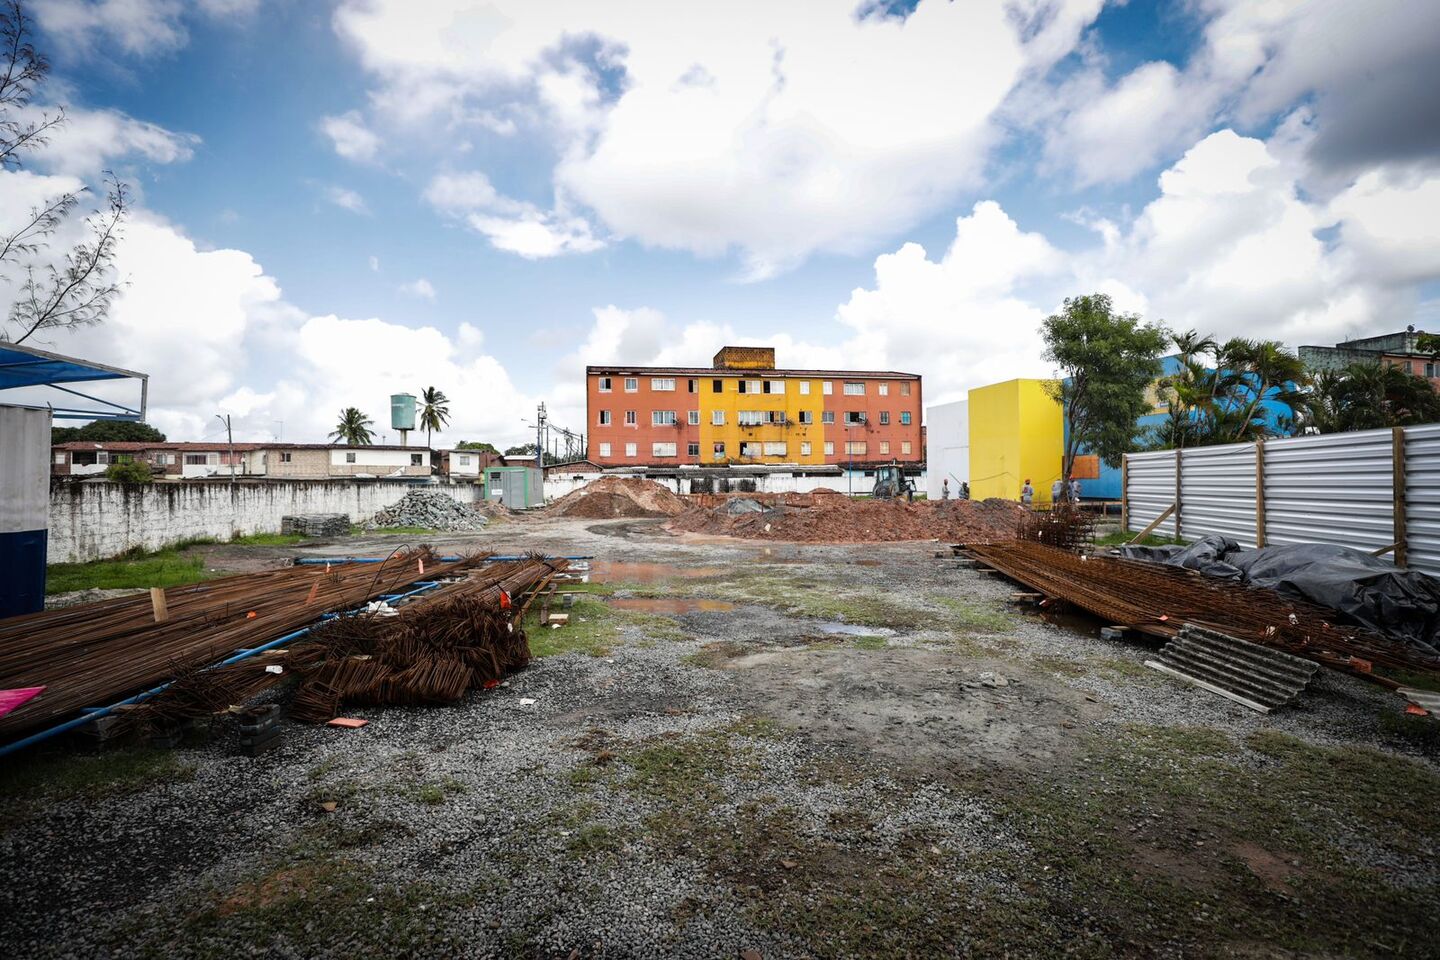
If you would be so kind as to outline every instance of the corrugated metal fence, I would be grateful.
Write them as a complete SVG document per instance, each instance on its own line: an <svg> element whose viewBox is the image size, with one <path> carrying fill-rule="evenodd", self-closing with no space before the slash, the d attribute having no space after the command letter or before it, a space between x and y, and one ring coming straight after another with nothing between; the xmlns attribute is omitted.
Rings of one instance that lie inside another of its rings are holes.
<svg viewBox="0 0 1440 960"><path fill-rule="evenodd" d="M1375 553L1393 548L1397 562L1440 576L1440 424L1419 427L1388 429L1126 455L1124 471L1125 529L1138 533L1169 510L1170 514L1153 532L1191 540L1210 534L1224 535L1244 545L1311 543L1335 543Z"/></svg>

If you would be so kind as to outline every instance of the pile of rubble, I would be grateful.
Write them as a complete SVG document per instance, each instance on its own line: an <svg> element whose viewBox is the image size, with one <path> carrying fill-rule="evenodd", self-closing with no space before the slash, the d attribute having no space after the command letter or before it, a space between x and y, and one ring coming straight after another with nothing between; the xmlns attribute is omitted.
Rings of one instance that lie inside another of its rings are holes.
<svg viewBox="0 0 1440 960"><path fill-rule="evenodd" d="M296 534L307 537L331 537L348 535L352 523L348 514L314 514L281 516L281 534Z"/></svg>
<svg viewBox="0 0 1440 960"><path fill-rule="evenodd" d="M583 518L643 517L676 516L687 508L683 498L657 482L640 478L611 476L598 479L556 501L549 509L558 515Z"/></svg>
<svg viewBox="0 0 1440 960"><path fill-rule="evenodd" d="M488 516L469 505L460 503L445 494L430 490L416 489L405 494L400 500L376 513L363 527L368 530L396 527L416 527L451 532L481 530L488 522Z"/></svg>
<svg viewBox="0 0 1440 960"><path fill-rule="evenodd" d="M752 494L742 498L705 497L670 522L670 528L679 531L770 540L835 543L928 540L971 543L1013 539L1026 511L1014 501L994 499L979 502L965 500L908 502L870 499L854 499L828 490L805 494Z"/></svg>

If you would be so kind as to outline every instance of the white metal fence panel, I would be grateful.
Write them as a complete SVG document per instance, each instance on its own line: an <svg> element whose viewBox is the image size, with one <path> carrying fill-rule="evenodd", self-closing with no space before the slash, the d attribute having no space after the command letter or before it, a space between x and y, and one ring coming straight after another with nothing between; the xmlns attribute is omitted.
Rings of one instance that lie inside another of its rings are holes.
<svg viewBox="0 0 1440 960"><path fill-rule="evenodd" d="M1188 541L1208 535L1226 536L1248 547L1256 546L1256 458L1254 444L1227 445L1184 450L1181 465L1181 502L1180 535Z"/></svg>
<svg viewBox="0 0 1440 960"><path fill-rule="evenodd" d="M1440 577L1440 424L1405 429L1405 466L1406 538L1409 566Z"/></svg>
<svg viewBox="0 0 1440 960"><path fill-rule="evenodd" d="M1268 544L1333 543L1373 552L1393 543L1393 433L1389 429L1316 436L1308 436L1267 441L1265 453L1266 538Z"/></svg>
<svg viewBox="0 0 1440 960"><path fill-rule="evenodd" d="M1143 530L1167 509L1175 501L1175 455L1172 450L1126 455L1125 495L1127 503L1128 528L1132 533ZM1173 514L1153 531L1157 534L1173 536L1175 529Z"/></svg>

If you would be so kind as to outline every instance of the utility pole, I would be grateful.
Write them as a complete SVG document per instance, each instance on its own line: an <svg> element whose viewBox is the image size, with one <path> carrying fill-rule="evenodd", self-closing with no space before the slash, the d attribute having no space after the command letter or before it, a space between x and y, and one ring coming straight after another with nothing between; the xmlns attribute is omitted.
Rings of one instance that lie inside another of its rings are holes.
<svg viewBox="0 0 1440 960"><path fill-rule="evenodd" d="M227 442L229 450L229 455L230 483L232 490L235 482L235 462L233 442L233 433L231 427L231 419L229 414L222 416L218 413L216 417L221 420L225 426L227 433Z"/></svg>
<svg viewBox="0 0 1440 960"><path fill-rule="evenodd" d="M546 410L545 404L542 400L537 407L537 421L536 428L537 432L536 447L536 466L543 471L544 465Z"/></svg>

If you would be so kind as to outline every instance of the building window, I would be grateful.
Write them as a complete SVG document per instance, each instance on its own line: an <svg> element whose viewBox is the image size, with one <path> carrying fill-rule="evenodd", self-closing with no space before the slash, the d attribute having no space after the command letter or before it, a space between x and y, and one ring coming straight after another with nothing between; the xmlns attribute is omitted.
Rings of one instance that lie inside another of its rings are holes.
<svg viewBox="0 0 1440 960"><path fill-rule="evenodd" d="M813 411L806 410L798 411L798 422L803 425L809 425L813 423Z"/></svg>
<svg viewBox="0 0 1440 960"><path fill-rule="evenodd" d="M627 410L625 414L625 424L628 426L634 426L638 425L637 411L633 410Z"/></svg>
<svg viewBox="0 0 1440 960"><path fill-rule="evenodd" d="M717 409L712 411L712 425L721 426L725 425L725 411Z"/></svg>
<svg viewBox="0 0 1440 960"><path fill-rule="evenodd" d="M419 466L423 465L423 454L411 454L411 466Z"/></svg>
<svg viewBox="0 0 1440 960"><path fill-rule="evenodd" d="M353 452L347 452L345 455L345 459L346 463L356 463L356 454ZM187 457L187 461L191 458Z"/></svg>
<svg viewBox="0 0 1440 960"><path fill-rule="evenodd" d="M692 426L698 426L700 423L700 410L690 410L688 413L688 423Z"/></svg>
<svg viewBox="0 0 1440 960"><path fill-rule="evenodd" d="M470 465L470 459L468 455L462 455L457 458L458 466L467 467Z"/></svg>
<svg viewBox="0 0 1440 960"><path fill-rule="evenodd" d="M666 411L656 410L652 412L652 426L670 426L677 424L677 416L675 411Z"/></svg>
<svg viewBox="0 0 1440 960"><path fill-rule="evenodd" d="M698 459L700 454L700 444L697 442L692 442L687 445L687 457L691 459Z"/></svg>
<svg viewBox="0 0 1440 960"><path fill-rule="evenodd" d="M65 453L62 451L58 451L54 453L54 463L57 465L65 465Z"/></svg>
<svg viewBox="0 0 1440 960"><path fill-rule="evenodd" d="M625 446L625 456L628 458L633 458L637 456L637 443L627 443Z"/></svg>
<svg viewBox="0 0 1440 960"><path fill-rule="evenodd" d="M694 394L698 392L698 380L693 378L688 380L688 393Z"/></svg>
<svg viewBox="0 0 1440 960"><path fill-rule="evenodd" d="M867 454L867 443L864 441L848 441L846 444L846 453L852 456Z"/></svg>
<svg viewBox="0 0 1440 960"><path fill-rule="evenodd" d="M608 393L612 391L612 378L608 377L600 377L598 381L598 391L604 393Z"/></svg>
<svg viewBox="0 0 1440 960"><path fill-rule="evenodd" d="M908 382L902 382L900 385L900 396L911 396L911 384Z"/></svg>
<svg viewBox="0 0 1440 960"><path fill-rule="evenodd" d="M890 445L888 441L880 441L879 446L879 451L881 455L888 455L890 452Z"/></svg>
<svg viewBox="0 0 1440 960"><path fill-rule="evenodd" d="M762 446L759 442L742 442L740 445L740 450L739 454L742 459L753 458L761 456Z"/></svg>
<svg viewBox="0 0 1440 960"><path fill-rule="evenodd" d="M280 463L292 463L293 454L290 452L282 452L280 455ZM462 462L466 462L466 458L462 458Z"/></svg>
<svg viewBox="0 0 1440 960"><path fill-rule="evenodd" d="M825 441L823 447L823 452L825 456L834 456L834 441Z"/></svg>
<svg viewBox="0 0 1440 960"><path fill-rule="evenodd" d="M786 385L784 380L773 380L764 382L764 392L772 394L778 394L782 395L786 393Z"/></svg>
<svg viewBox="0 0 1440 960"><path fill-rule="evenodd" d="M833 391L833 382L828 380L822 382L822 395L832 395Z"/></svg>
<svg viewBox="0 0 1440 960"><path fill-rule="evenodd" d="M184 459L185 465L207 465L207 454L186 454ZM354 453L347 454L348 462L354 462Z"/></svg>
<svg viewBox="0 0 1440 960"><path fill-rule="evenodd" d="M657 457L676 457L676 444L672 442L656 442L652 444L652 456Z"/></svg>
<svg viewBox="0 0 1440 960"><path fill-rule="evenodd" d="M902 411L900 415L900 421L901 425L911 425L911 413L908 411Z"/></svg>
<svg viewBox="0 0 1440 960"><path fill-rule="evenodd" d="M603 442L599 444L599 455L603 458L607 458L611 456L611 444L608 442Z"/></svg>
<svg viewBox="0 0 1440 960"><path fill-rule="evenodd" d="M881 411L879 415L879 421L880 425L890 425L890 415L889 411Z"/></svg>
<svg viewBox="0 0 1440 960"><path fill-rule="evenodd" d="M866 423L865 413L857 411L847 411L845 414L845 424L848 426L862 425Z"/></svg>
<svg viewBox="0 0 1440 960"><path fill-rule="evenodd" d="M738 412L737 417L737 421L740 426L759 426L765 421L765 413L762 411L747 411L743 410Z"/></svg>
<svg viewBox="0 0 1440 960"><path fill-rule="evenodd" d="M853 396L861 396L865 395L865 386L864 382L845 382L843 387L844 395Z"/></svg>
<svg viewBox="0 0 1440 960"><path fill-rule="evenodd" d="M877 386L878 395L883 396L888 396L888 390L889 386L888 382L880 382Z"/></svg>
<svg viewBox="0 0 1440 960"><path fill-rule="evenodd" d="M810 456L812 449L811 442L800 442L800 456Z"/></svg>
<svg viewBox="0 0 1440 960"><path fill-rule="evenodd" d="M810 381L806 380L802 380L798 382L798 391L800 395L810 395Z"/></svg>
<svg viewBox="0 0 1440 960"><path fill-rule="evenodd" d="M651 387L652 391L663 392L673 392L676 387L676 380L673 378L651 378Z"/></svg>
<svg viewBox="0 0 1440 960"><path fill-rule="evenodd" d="M1428 379L1434 379L1436 376L1436 364L1433 362L1427 362L1425 365L1425 377Z"/></svg>
<svg viewBox="0 0 1440 960"><path fill-rule="evenodd" d="M742 380L738 382L738 392L748 394L770 393L769 381L751 380Z"/></svg>
<svg viewBox="0 0 1440 960"><path fill-rule="evenodd" d="M912 452L912 445L910 441L902 441L901 446L901 453L904 455L910 455Z"/></svg>
<svg viewBox="0 0 1440 960"><path fill-rule="evenodd" d="M717 442L713 444L712 453L712 459L719 460L724 459L726 455L726 446L724 442Z"/></svg>
<svg viewBox="0 0 1440 960"><path fill-rule="evenodd" d="M768 411L766 418L767 422L778 425L783 425L788 422L787 415L784 411Z"/></svg>
<svg viewBox="0 0 1440 960"><path fill-rule="evenodd" d="M835 416L834 411L822 411L821 418L822 424L835 424Z"/></svg>
<svg viewBox="0 0 1440 960"><path fill-rule="evenodd" d="M763 452L765 456L787 456L787 442L765 442L763 445Z"/></svg>
<svg viewBox="0 0 1440 960"><path fill-rule="evenodd" d="M638 382L637 378L625 378L624 383L624 388L625 392L637 392L638 388Z"/></svg>
<svg viewBox="0 0 1440 960"><path fill-rule="evenodd" d="M712 382L712 393L723 393L723 380L715 379Z"/></svg>
<svg viewBox="0 0 1440 960"><path fill-rule="evenodd" d="M601 426L607 426L612 424L612 415L611 411L607 409L599 410L598 423Z"/></svg>

